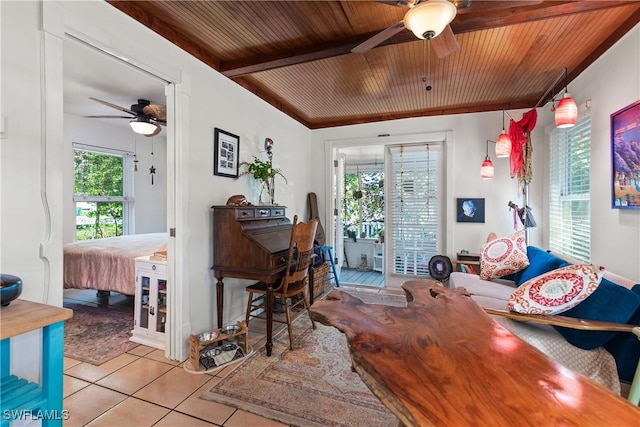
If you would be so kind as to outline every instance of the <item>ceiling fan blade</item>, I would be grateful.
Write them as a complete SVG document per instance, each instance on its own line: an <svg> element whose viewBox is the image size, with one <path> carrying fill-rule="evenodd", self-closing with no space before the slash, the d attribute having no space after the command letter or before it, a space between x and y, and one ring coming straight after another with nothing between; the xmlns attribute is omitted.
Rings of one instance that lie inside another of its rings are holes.
<svg viewBox="0 0 640 427"><path fill-rule="evenodd" d="M451 54L456 52L459 48L456 38L450 26L451 25L447 25L440 35L430 40L432 47L438 58L443 58Z"/></svg>
<svg viewBox="0 0 640 427"><path fill-rule="evenodd" d="M457 9L458 9L457 14L478 13L486 11L491 11L499 9L504 9L536 5L542 3L542 0L529 0L507 1L501 1L463 0L455 0L453 2Z"/></svg>
<svg viewBox="0 0 640 427"><path fill-rule="evenodd" d="M90 115L88 116L84 116L82 117L89 118L108 118L127 119L132 119L135 117L127 116L123 116L103 115Z"/></svg>
<svg viewBox="0 0 640 427"><path fill-rule="evenodd" d="M104 101L93 97L88 97L91 99L104 105L132 115L135 117L138 115L129 109Z"/></svg>
<svg viewBox="0 0 640 427"><path fill-rule="evenodd" d="M155 104L151 104L146 106L142 110L144 114L151 116L159 120L166 121L166 106L162 105Z"/></svg>
<svg viewBox="0 0 640 427"><path fill-rule="evenodd" d="M358 45L351 50L352 53L365 53L372 49L381 43L387 40L400 32L405 29L405 24L401 21L383 30L375 35L364 42Z"/></svg>
<svg viewBox="0 0 640 427"><path fill-rule="evenodd" d="M416 0L373 0L377 3L381 3L396 6L406 7L416 2L414 1Z"/></svg>

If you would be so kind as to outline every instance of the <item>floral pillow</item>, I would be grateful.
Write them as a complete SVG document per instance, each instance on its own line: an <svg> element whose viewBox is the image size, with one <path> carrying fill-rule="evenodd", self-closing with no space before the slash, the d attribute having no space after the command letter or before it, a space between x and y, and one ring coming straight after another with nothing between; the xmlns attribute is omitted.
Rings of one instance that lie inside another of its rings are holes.
<svg viewBox="0 0 640 427"><path fill-rule="evenodd" d="M576 306L594 292L598 287L602 279L603 270L591 264L574 264L553 270L528 280L511 294L506 307L511 311L527 314L559 314Z"/></svg>
<svg viewBox="0 0 640 427"><path fill-rule="evenodd" d="M504 276L515 273L525 268L530 264L527 255L524 230L521 230L509 236L492 240L483 245L480 255L480 276L482 280L487 280Z"/></svg>

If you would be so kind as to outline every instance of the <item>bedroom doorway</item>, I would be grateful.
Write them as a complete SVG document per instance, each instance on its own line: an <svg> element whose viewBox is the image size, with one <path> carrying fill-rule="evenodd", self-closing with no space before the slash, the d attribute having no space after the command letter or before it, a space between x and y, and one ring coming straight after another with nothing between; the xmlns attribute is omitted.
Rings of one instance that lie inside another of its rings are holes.
<svg viewBox="0 0 640 427"><path fill-rule="evenodd" d="M130 110L141 99L148 99L154 104L166 106L167 125L173 123L168 119L173 117L176 88L168 79L151 72L111 50L96 45L94 40L84 40L82 36L73 35L73 29L63 39L64 130L66 146L71 154L77 146L91 152L120 156L123 160L123 183L122 194L82 194L79 199L74 187L74 155L67 156L64 175L65 201L63 218L63 240L65 244L76 241L78 216L91 219L91 215L83 215L83 207L101 202L98 198L107 197L102 201L114 208L114 198L121 198L120 209L123 213L112 212L94 217L92 221L113 222L122 221L120 231L124 234L168 233L173 224L175 204L175 132L169 130L169 126L162 126L159 134L146 136L132 132L128 115L116 109ZM172 284L177 282L174 276L168 278L168 305L171 309L167 314L165 357L174 359L181 356L178 329L183 320L172 316L181 300L181 290ZM108 298L112 311L133 310L132 295L112 293ZM65 294L65 302L79 297L86 304L86 293ZM169 241L165 249L172 254L174 245ZM110 237L98 232L90 237ZM134 327L133 322L126 327L129 333ZM175 263L174 257L168 256L168 262ZM168 268L175 276L175 267ZM91 305L100 303L99 297ZM135 284L130 293L134 293Z"/></svg>

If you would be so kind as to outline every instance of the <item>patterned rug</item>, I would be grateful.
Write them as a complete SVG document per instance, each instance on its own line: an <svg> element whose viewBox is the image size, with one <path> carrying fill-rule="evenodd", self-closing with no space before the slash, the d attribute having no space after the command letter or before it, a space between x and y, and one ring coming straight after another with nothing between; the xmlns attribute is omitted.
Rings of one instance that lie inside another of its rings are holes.
<svg viewBox="0 0 640 427"><path fill-rule="evenodd" d="M73 310L73 317L65 322L64 339L64 355L71 358L96 365L100 365L140 345L129 340L134 323L133 312L125 312L114 309L96 307L71 303L64 306Z"/></svg>
<svg viewBox="0 0 640 427"><path fill-rule="evenodd" d="M399 421L364 384L357 373L351 371L351 361L345 336L337 329L316 323L318 329L312 330L308 316L304 314L294 321L294 351L289 350L287 333L281 333L275 337L272 357L267 357L263 347L252 357L203 394L200 398L228 405L294 426L397 426ZM403 304L403 297L385 297L385 303ZM369 294L362 300L373 303L376 298Z"/></svg>

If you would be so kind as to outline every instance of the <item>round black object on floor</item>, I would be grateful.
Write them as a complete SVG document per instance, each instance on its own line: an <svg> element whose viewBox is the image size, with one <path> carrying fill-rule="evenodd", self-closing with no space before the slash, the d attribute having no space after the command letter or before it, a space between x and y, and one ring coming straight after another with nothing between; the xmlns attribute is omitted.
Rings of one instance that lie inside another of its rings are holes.
<svg viewBox="0 0 640 427"><path fill-rule="evenodd" d="M450 258L444 255L435 255L430 259L429 264L429 273L431 277L435 279L440 281L447 280L453 270L453 266Z"/></svg>
<svg viewBox="0 0 640 427"><path fill-rule="evenodd" d="M7 274L0 274L0 306L8 306L10 302L14 300L20 296L22 291L22 281L19 277Z"/></svg>

